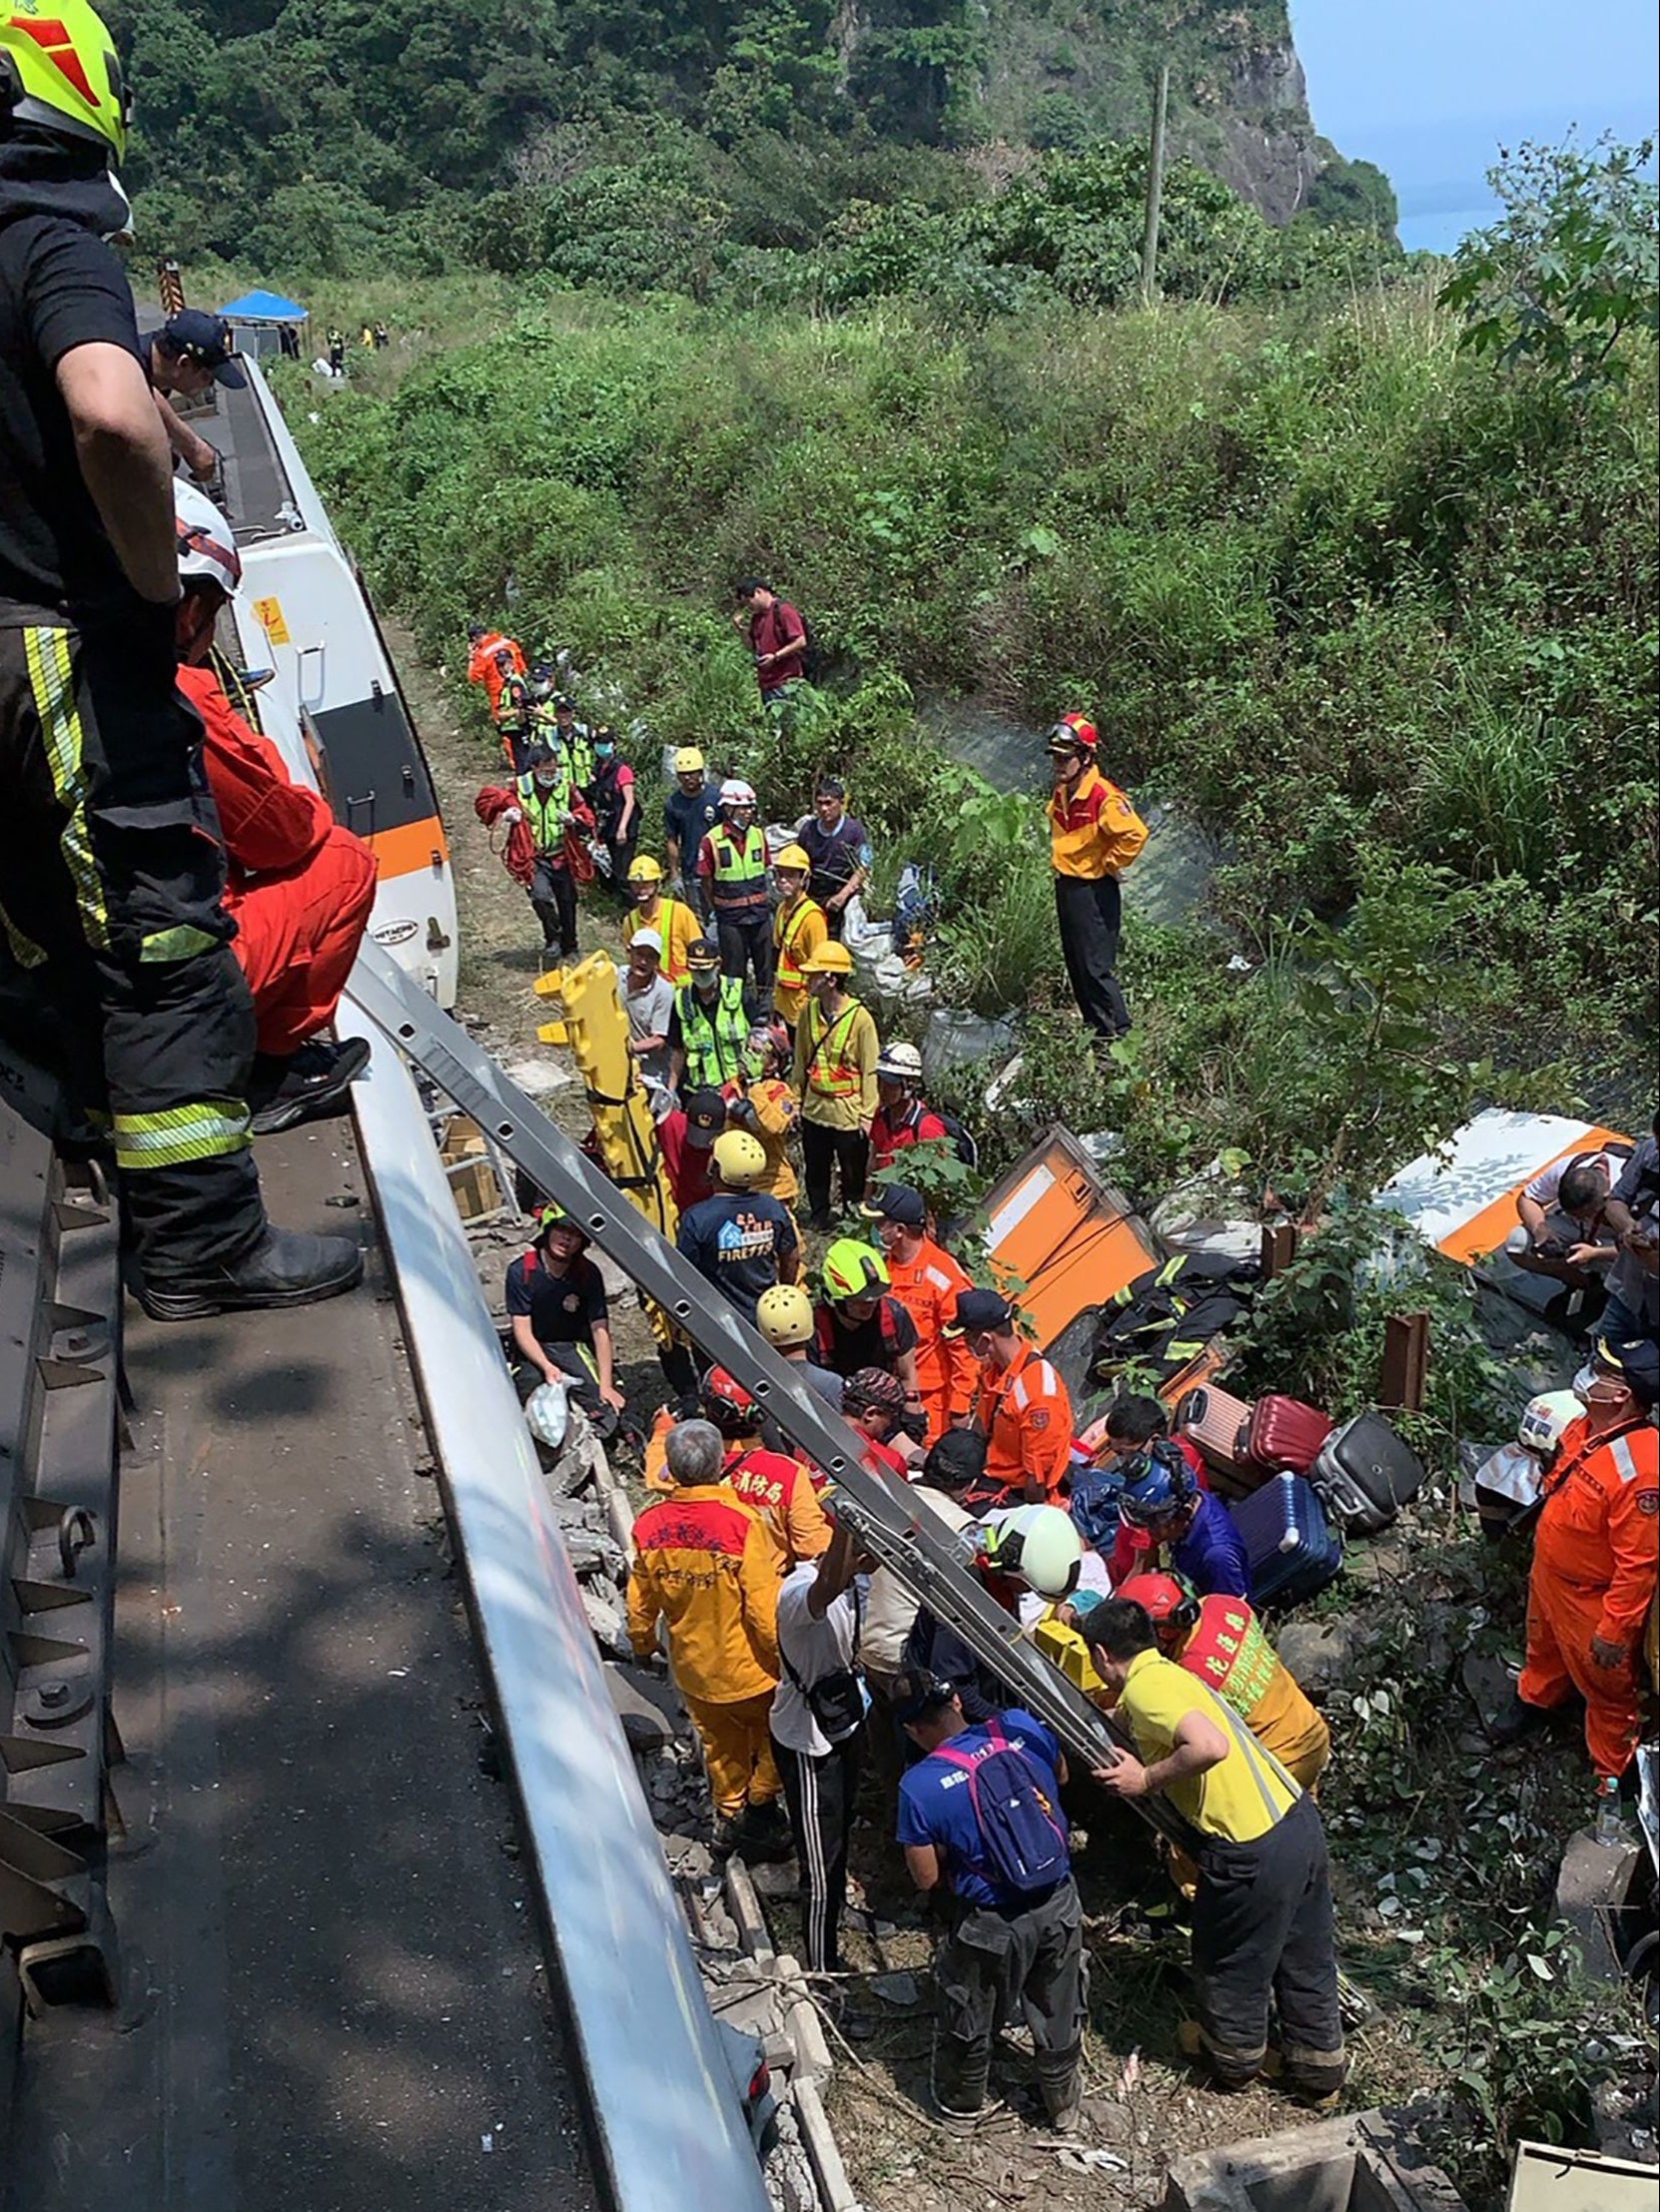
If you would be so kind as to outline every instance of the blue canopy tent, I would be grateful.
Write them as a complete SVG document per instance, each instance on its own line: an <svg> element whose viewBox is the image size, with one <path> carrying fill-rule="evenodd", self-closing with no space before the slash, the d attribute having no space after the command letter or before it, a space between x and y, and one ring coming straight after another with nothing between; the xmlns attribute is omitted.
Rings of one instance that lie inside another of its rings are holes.
<svg viewBox="0 0 1660 2212"><path fill-rule="evenodd" d="M284 328L296 332L302 357L305 351L304 330L310 318L307 310L300 304L269 291L256 288L220 309L219 314L236 330L238 351L260 358L282 352Z"/></svg>

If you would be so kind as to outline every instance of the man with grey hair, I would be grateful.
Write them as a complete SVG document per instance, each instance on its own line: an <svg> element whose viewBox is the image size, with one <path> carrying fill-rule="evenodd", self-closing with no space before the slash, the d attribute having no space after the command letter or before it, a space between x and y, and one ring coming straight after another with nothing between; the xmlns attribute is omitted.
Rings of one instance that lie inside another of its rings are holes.
<svg viewBox="0 0 1660 2212"><path fill-rule="evenodd" d="M776 1549L762 1520L721 1478L725 1444L714 1424L697 1418L677 1423L665 1439L666 1466L675 1491L643 1512L634 1526L635 1557L628 1588L628 1630L635 1655L646 1660L656 1647L660 1621L676 1683L702 1743L715 1815L714 1849L722 1857L742 1846L751 1857L788 1852L789 1832L768 1728L780 1671L775 1620L779 1582Z"/></svg>

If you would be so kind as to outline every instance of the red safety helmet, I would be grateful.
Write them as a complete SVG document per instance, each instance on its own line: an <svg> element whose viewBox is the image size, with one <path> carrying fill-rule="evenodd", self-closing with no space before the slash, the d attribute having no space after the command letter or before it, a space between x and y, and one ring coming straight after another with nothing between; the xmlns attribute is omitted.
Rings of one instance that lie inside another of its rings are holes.
<svg viewBox="0 0 1660 2212"><path fill-rule="evenodd" d="M701 1392L703 1409L706 1416L724 1436L751 1435L757 1424L757 1401L725 1368L713 1367L704 1377Z"/></svg>
<svg viewBox="0 0 1660 2212"><path fill-rule="evenodd" d="M1098 752L1099 736L1095 724L1082 714L1074 712L1063 716L1051 730L1047 742L1049 750L1081 750L1092 758Z"/></svg>
<svg viewBox="0 0 1660 2212"><path fill-rule="evenodd" d="M1141 1605L1148 1614L1156 1630L1185 1634L1197 1625L1201 1616L1200 1601L1193 1589L1177 1576L1160 1572L1136 1575L1119 1588L1116 1594L1120 1599Z"/></svg>

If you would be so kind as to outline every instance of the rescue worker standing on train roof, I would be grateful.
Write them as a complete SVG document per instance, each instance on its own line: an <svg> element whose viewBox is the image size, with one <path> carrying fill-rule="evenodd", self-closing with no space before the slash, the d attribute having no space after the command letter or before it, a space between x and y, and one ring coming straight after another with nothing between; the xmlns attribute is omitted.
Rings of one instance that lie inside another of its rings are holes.
<svg viewBox="0 0 1660 2212"><path fill-rule="evenodd" d="M772 1007L792 1040L808 998L803 965L813 957L831 934L823 908L808 892L810 863L806 852L798 843L784 846L772 866L780 897L773 919L774 978Z"/></svg>
<svg viewBox="0 0 1660 2212"><path fill-rule="evenodd" d="M565 964L577 958L577 887L571 851L571 839L592 826L592 817L562 758L544 744L531 748L526 771L514 783L515 805L500 818L509 824L522 819L530 831L534 852L534 868L527 894L542 931L544 953L556 953Z"/></svg>
<svg viewBox="0 0 1660 2212"><path fill-rule="evenodd" d="M921 1192L912 1186L891 1183L874 1188L861 1210L877 1224L894 1298L905 1308L917 1332L917 1383L927 1420L927 1443L932 1446L948 1428L970 1425L979 1376L977 1364L965 1337L949 1333L959 1295L973 1288L970 1278L950 1252L928 1235L926 1203Z"/></svg>
<svg viewBox="0 0 1660 2212"><path fill-rule="evenodd" d="M1049 815L1059 931L1071 988L1087 1026L1106 1043L1126 1035L1132 1019L1116 971L1122 923L1122 874L1144 848L1148 830L1124 793L1100 773L1096 727L1080 714L1070 714L1057 724L1046 742L1055 777Z"/></svg>
<svg viewBox="0 0 1660 2212"><path fill-rule="evenodd" d="M176 477L174 486L182 596L176 618L179 687L201 717L204 733L203 763L222 831L228 871L225 905L238 926L233 950L255 997L257 1048L248 1091L253 1133L269 1134L345 1111L351 1085L371 1059L367 1040L328 1043L319 1033L333 1020L374 905L378 870L375 855L362 839L340 825L319 793L293 781L277 747L234 709L210 663L218 615L240 590L243 569L230 524L200 490Z"/></svg>
<svg viewBox="0 0 1660 2212"><path fill-rule="evenodd" d="M988 1440L985 1470L973 1494L960 1501L968 1511L1027 1503L1061 1503L1070 1465L1073 1435L1073 1415L1069 1393L1057 1370L1018 1331L1015 1309L996 1291L974 1287L958 1294L947 1336L965 1339L980 1368L974 1410L975 1425Z"/></svg>
<svg viewBox="0 0 1660 2212"><path fill-rule="evenodd" d="M301 1304L351 1288L363 1271L356 1241L276 1230L267 1219L250 1142L247 1087L257 1037L252 995L231 949L223 855L199 762L200 723L177 693L175 622L180 586L169 448L144 370L130 285L105 237L125 229L130 210L112 169L127 147L128 106L112 38L86 0L62 0L51 11L63 45L49 53L15 10L0 14L0 768L8 798L0 831L0 1019L31 1060L50 1059L76 1108L108 1118L141 1304L154 1319L186 1320L228 1309Z"/></svg>
<svg viewBox="0 0 1660 2212"><path fill-rule="evenodd" d="M219 473L220 454L182 419L172 403L176 398L190 403L206 396L216 383L228 389L246 388L246 371L235 361L231 327L221 318L200 310L185 309L173 317L148 341L148 365L157 407L175 455L198 481L205 483Z"/></svg>
<svg viewBox="0 0 1660 2212"><path fill-rule="evenodd" d="M852 973L852 957L843 945L830 940L803 967L809 998L795 1035L794 1086L802 1104L803 1167L811 1228L830 1229L832 1168L839 1169L841 1202L845 1209L856 1209L864 1195L868 1173L869 1133L877 1103L875 1072L880 1049L875 1022L866 1007L846 988Z"/></svg>
<svg viewBox="0 0 1660 2212"><path fill-rule="evenodd" d="M1635 1659L1657 1588L1657 1544L1660 1540L1660 1440L1652 1419L1660 1391L1660 1349L1646 1337L1618 1344L1598 1340L1583 1416L1565 1430L1544 1479L1529 1587L1526 1663L1518 1684L1518 1707L1488 1731L1498 1743L1514 1741L1577 1693L1584 1699L1586 1745L1599 1778L1619 1778L1630 1764L1639 1732Z"/></svg>
<svg viewBox="0 0 1660 2212"><path fill-rule="evenodd" d="M672 1087L678 1095L707 1090L718 1092L738 1081L742 1071L744 1049L753 1026L750 1000L741 978L722 973L718 948L706 938L695 939L686 949L687 981L677 987L668 1036Z"/></svg>
<svg viewBox="0 0 1660 2212"><path fill-rule="evenodd" d="M690 946L703 936L699 917L687 901L663 889L664 870L659 862L647 854L636 857L627 869L626 886L631 903L620 924L622 941L626 947L640 929L657 932L662 946L661 973L669 984L677 989L689 976L687 956Z"/></svg>
<svg viewBox="0 0 1660 2212"><path fill-rule="evenodd" d="M765 832L756 821L756 794L749 784L736 778L727 780L720 789L720 819L704 837L697 858L697 873L706 893L725 974L741 978L751 969L758 994L770 996L772 981L772 925L768 882L769 866Z"/></svg>

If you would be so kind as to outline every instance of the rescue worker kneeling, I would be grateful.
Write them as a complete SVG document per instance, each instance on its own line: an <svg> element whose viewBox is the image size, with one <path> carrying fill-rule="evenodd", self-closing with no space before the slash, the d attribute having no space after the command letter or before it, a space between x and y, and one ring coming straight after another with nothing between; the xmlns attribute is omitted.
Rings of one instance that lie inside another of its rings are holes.
<svg viewBox="0 0 1660 2212"><path fill-rule="evenodd" d="M241 587L241 563L230 524L202 492L178 479L174 487L182 595L175 617L179 688L201 716L204 732L203 764L220 820L228 868L224 907L238 926L233 948L256 1003L257 1049L248 1089L252 1131L264 1135L346 1110L349 1086L368 1064L371 1047L362 1039L331 1045L317 1034L333 1020L374 905L377 859L362 839L334 822L329 806L316 792L294 782L275 745L233 706L210 663L218 614Z"/></svg>
<svg viewBox="0 0 1660 2212"><path fill-rule="evenodd" d="M1105 1695L1133 1734L1140 1757L1124 1752L1094 1777L1109 1794L1129 1800L1165 1792L1201 1838L1192 1935L1198 2019L1184 2025L1183 2049L1206 2062L1219 2087L1243 2089L1266 2069L1280 2072L1288 2089L1316 2105L1334 2102L1346 2072L1339 2006L1332 1903L1325 1836L1314 1804L1228 1706L1178 1664L1160 1656L1154 1626L1143 1606L1111 1598L1085 1614L1083 1632ZM1268 2061L1269 1996L1277 2008L1280 2043L1277 2062Z"/></svg>

